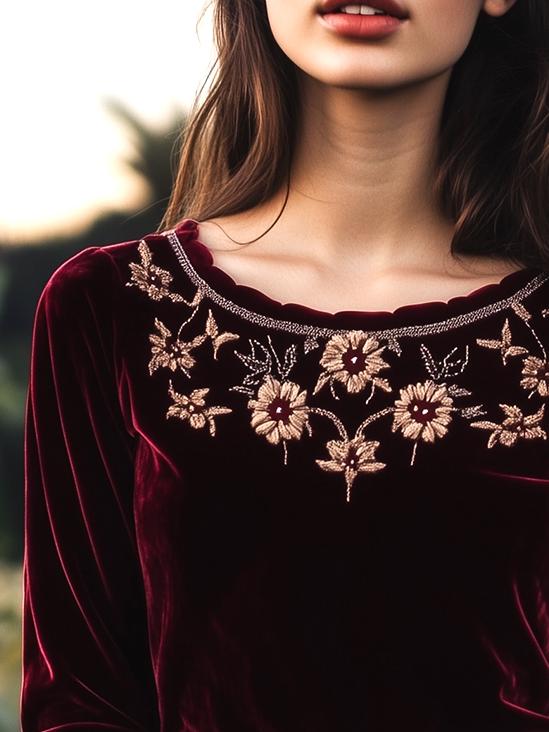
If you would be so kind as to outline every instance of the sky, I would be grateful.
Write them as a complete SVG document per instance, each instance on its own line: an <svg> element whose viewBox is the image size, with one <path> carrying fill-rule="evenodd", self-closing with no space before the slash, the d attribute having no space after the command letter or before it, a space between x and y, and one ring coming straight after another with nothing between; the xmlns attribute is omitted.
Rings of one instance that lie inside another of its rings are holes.
<svg viewBox="0 0 549 732"><path fill-rule="evenodd" d="M132 142L124 124L104 108L105 98L116 98L152 127L163 128L177 112L189 109L215 58L210 7L198 23L199 17L209 0L156 0L148 3L125 0L96 0L86 3L63 0L12 0L1 5L0 16L3 31L0 49L2 113L0 117L0 241L10 244L45 234L77 230L105 209L132 210L147 203L147 187L120 162L132 152Z"/></svg>

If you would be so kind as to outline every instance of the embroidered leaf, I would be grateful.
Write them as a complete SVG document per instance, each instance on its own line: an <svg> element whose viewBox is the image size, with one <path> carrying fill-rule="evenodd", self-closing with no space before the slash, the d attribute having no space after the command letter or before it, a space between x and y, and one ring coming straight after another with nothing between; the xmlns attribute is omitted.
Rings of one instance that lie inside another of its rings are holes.
<svg viewBox="0 0 549 732"><path fill-rule="evenodd" d="M458 358L452 361L450 359L451 355L458 349L455 347L444 357L443 362L444 366L442 370L442 374L443 378L451 378L463 372L468 362L468 345L465 345L465 354L464 358Z"/></svg>
<svg viewBox="0 0 549 732"><path fill-rule="evenodd" d="M395 352L400 356L402 353L402 349L399 343L398 342L395 338L391 338L387 340L387 345L386 347L394 352Z"/></svg>
<svg viewBox="0 0 549 732"><path fill-rule="evenodd" d="M546 433L541 427L537 426L528 430L524 436L526 439L530 439L541 438L546 439L547 437Z"/></svg>
<svg viewBox="0 0 549 732"><path fill-rule="evenodd" d="M292 344L286 351L284 357L284 364L282 365L274 348L271 340L271 336L267 334L267 338L272 353L275 359L278 375L282 380L286 379L295 363L296 359L297 348L295 344Z"/></svg>
<svg viewBox="0 0 549 732"><path fill-rule="evenodd" d="M319 343L315 337L308 335L304 343L304 351L306 354L310 352L312 350L318 347L319 347Z"/></svg>
<svg viewBox="0 0 549 732"><path fill-rule="evenodd" d="M140 255L142 264L145 267L149 267L152 261L152 254L149 249L145 240L141 239L138 246L138 251ZM134 267L138 267L138 265L133 265ZM132 264L130 266L133 270Z"/></svg>
<svg viewBox="0 0 549 732"><path fill-rule="evenodd" d="M255 372L268 372L271 366L270 362L270 358L263 362L259 361L252 356L248 355L235 351L235 355L246 365Z"/></svg>
<svg viewBox="0 0 549 732"><path fill-rule="evenodd" d="M501 341L497 340L489 339L485 339L477 338L476 341L477 344L488 348L495 348L499 349L501 346Z"/></svg>
<svg viewBox="0 0 549 732"><path fill-rule="evenodd" d="M330 376L328 372L323 371L319 376L316 384L313 391L313 395L317 393L326 383L326 382L330 380Z"/></svg>
<svg viewBox="0 0 549 732"><path fill-rule="evenodd" d="M207 319L206 328L206 333L210 338L215 339L218 333L218 327L211 310L209 310Z"/></svg>
<svg viewBox="0 0 549 732"><path fill-rule="evenodd" d="M519 355L526 353L528 353L528 349L524 347L518 346L512 346L506 351L505 355L505 359L506 358L510 356Z"/></svg>
<svg viewBox="0 0 549 732"><path fill-rule="evenodd" d="M499 404L500 408L504 411L507 416L513 419L518 420L522 417L522 412L519 407L515 405Z"/></svg>
<svg viewBox="0 0 549 732"><path fill-rule="evenodd" d="M248 368L250 372L243 378L243 383L248 384L256 384L260 382L266 374L271 373L272 365L272 358L267 348L257 341L253 339L248 339L251 347L251 354L244 354L234 350L233 352ZM263 352L264 360L261 360L256 357L256 344Z"/></svg>
<svg viewBox="0 0 549 732"><path fill-rule="evenodd" d="M165 324L156 316L154 319L154 324L157 329L164 338L171 336L171 332ZM149 335L150 340L154 342L153 339L159 336Z"/></svg>
<svg viewBox="0 0 549 732"><path fill-rule="evenodd" d="M208 336L212 339L213 351L214 359L217 359L217 354L218 350L222 344L229 341L238 339L240 335L230 332L226 332L219 334L218 326L212 313L211 308L208 312L208 314L205 331Z"/></svg>
<svg viewBox="0 0 549 732"><path fill-rule="evenodd" d="M193 301L189 302L183 299L183 302L188 305L192 307L194 307L198 305L201 301L203 299L204 295L203 291L199 288L197 288L197 289L194 296L193 297Z"/></svg>
<svg viewBox="0 0 549 732"><path fill-rule="evenodd" d="M437 365L428 348L421 342L420 348L425 364L430 377L434 380L438 380L441 376L441 372L439 370Z"/></svg>
<svg viewBox="0 0 549 732"><path fill-rule="evenodd" d="M287 348L284 357L284 364L280 372L281 378L286 379L288 376L296 361L297 357L297 348L295 344L293 344Z"/></svg>
<svg viewBox="0 0 549 732"><path fill-rule="evenodd" d="M460 387L455 384L451 384L448 388L448 392L454 397L461 396L468 396L473 393L465 388Z"/></svg>
<svg viewBox="0 0 549 732"><path fill-rule="evenodd" d="M528 353L528 349L520 346L513 346L511 343L511 332L508 318L506 318L502 330L502 337L500 341L497 341L489 339L476 339L476 342L480 345L490 348L497 348L500 350L503 364L506 365L508 357Z"/></svg>
<svg viewBox="0 0 549 732"><path fill-rule="evenodd" d="M391 392L392 388L386 378L374 376L372 380L373 385L377 386L387 392Z"/></svg>
<svg viewBox="0 0 549 732"><path fill-rule="evenodd" d="M472 406L466 407L460 410L461 415L466 419L471 419L486 414L486 410L484 409L482 405L476 405Z"/></svg>
<svg viewBox="0 0 549 732"><path fill-rule="evenodd" d="M531 315L529 312L522 304L517 302L512 302L511 306L518 316L522 318L526 322L531 319Z"/></svg>
<svg viewBox="0 0 549 732"><path fill-rule="evenodd" d="M229 391L236 391L244 394L250 397L252 397L255 393L255 389L250 388L245 386L235 385L236 386L229 387Z"/></svg>
<svg viewBox="0 0 549 732"><path fill-rule="evenodd" d="M273 346L271 340L270 334L268 334L267 337L271 351L275 359L277 370L279 375L281 375L281 371L282 371L279 359Z"/></svg>
<svg viewBox="0 0 549 732"><path fill-rule="evenodd" d="M543 417L545 406L543 403L539 410L535 414L525 416L523 421L525 426L528 427L539 423Z"/></svg>
<svg viewBox="0 0 549 732"><path fill-rule="evenodd" d="M208 422L209 430L211 436L215 436L216 430L215 421L214 423L213 417L219 415L231 413L233 409L219 406L213 406L203 411Z"/></svg>
<svg viewBox="0 0 549 732"><path fill-rule="evenodd" d="M465 346L465 354L463 358L457 358L454 360L450 360L457 348L455 347L440 361L435 360L427 347L422 343L420 347L423 358L429 375L433 381L447 380L456 376L463 372L468 362L468 345Z"/></svg>
<svg viewBox="0 0 549 732"><path fill-rule="evenodd" d="M217 352L219 348L223 343L234 340L238 339L240 335L229 332L224 332L216 337L213 341L214 359L217 359Z"/></svg>
<svg viewBox="0 0 549 732"><path fill-rule="evenodd" d="M499 425L490 421L478 421L480 422L475 422L470 424L471 427L489 429L495 429L499 427Z"/></svg>

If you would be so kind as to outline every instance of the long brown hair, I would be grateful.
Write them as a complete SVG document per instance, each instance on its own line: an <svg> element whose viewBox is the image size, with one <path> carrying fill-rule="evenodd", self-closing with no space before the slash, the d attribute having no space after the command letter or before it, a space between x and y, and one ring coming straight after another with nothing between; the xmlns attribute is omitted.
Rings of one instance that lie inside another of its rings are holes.
<svg viewBox="0 0 549 732"><path fill-rule="evenodd" d="M441 118L435 187L445 215L456 224L451 253L503 256L527 266L549 267L549 9L546 0L518 0L503 16L493 17L481 12L466 50L452 70ZM171 197L157 232L174 227L184 218L202 220L234 214L269 200L286 182L293 149L299 111L299 86L295 65L281 50L271 32L264 0L212 0L218 73L203 103L199 104L200 89L179 139L178 165Z"/></svg>

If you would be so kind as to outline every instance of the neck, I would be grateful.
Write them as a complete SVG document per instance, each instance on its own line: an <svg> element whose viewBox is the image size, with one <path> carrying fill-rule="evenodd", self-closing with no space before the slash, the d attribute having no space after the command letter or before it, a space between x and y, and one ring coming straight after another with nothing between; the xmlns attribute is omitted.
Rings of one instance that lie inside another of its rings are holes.
<svg viewBox="0 0 549 732"><path fill-rule="evenodd" d="M376 270L395 265L418 266L438 263L448 256L454 226L442 214L432 192L439 121L449 73L418 85L390 91L338 88L321 83L310 77L302 77L302 104L297 143L292 163L290 192L285 210L274 228L298 231L307 222L308 239L315 242L315 256L326 262L338 260L345 249L345 261L352 267L354 258ZM285 193L285 185L272 203L272 210L279 212Z"/></svg>

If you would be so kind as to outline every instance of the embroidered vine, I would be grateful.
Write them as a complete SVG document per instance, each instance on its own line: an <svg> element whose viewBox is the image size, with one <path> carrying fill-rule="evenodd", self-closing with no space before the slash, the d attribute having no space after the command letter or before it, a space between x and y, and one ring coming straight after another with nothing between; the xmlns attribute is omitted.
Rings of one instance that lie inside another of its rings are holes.
<svg viewBox="0 0 549 732"><path fill-rule="evenodd" d="M483 404L462 404L461 400L474 396L471 391L455 382L466 370L470 360L470 344L454 348L437 360L424 342L419 343L419 355L426 372L425 379L399 387L397 397L389 377L392 368L391 357L401 358L403 351L400 341L391 333L384 341L363 330L335 332L325 336L309 333L282 349L275 346L270 332L265 333L265 341L248 337L249 352L236 347L221 351L221 346L240 339L240 335L229 331L221 332L210 306L201 330L192 336L182 337L183 328L189 328L210 298L198 287L190 301L171 289L173 278L170 272L154 265L146 241L142 240L138 247L141 263L130 263L131 278L125 285L137 287L155 301L165 298L190 308L191 312L174 334L158 317L153 318L155 331L149 335L151 346L150 375L163 367L190 379L198 357L196 351L206 342L211 342L213 359L218 362L220 354L239 360L245 370L241 382L227 387L227 391L246 395L250 429L274 447L282 446L284 466L288 464L288 443L313 437L313 424L316 419L329 420L337 435L325 442L326 455L314 460L321 471L343 474L346 486L346 500L350 503L352 487L360 473L373 473L386 469L380 440L367 439L366 432L372 423L385 417L391 417L391 432L412 443L409 466L414 466L419 444L432 445L448 436L455 416L459 416L473 428L490 430L487 446L513 447L519 440L548 439L542 426L545 404L525 415L517 404L498 404L503 413L501 422L489 419ZM529 330L540 348L541 356L531 354L528 348L515 342L509 317L505 317L500 338L476 338L475 345L497 352L504 368L516 357L523 358L520 386L529 391L528 399L535 395L544 399L549 396L549 367L545 348L530 323L531 315L521 302L511 302L511 310ZM197 430L208 425L210 436L216 435L215 417L234 412L229 406L205 404L210 387L199 386L186 394L176 391L170 378L168 392L172 400L165 417L177 417ZM390 402L364 418L356 428L350 430L336 412L316 404L315 399L327 384L335 403L345 399L361 400L361 404L368 405L377 389L390 397ZM291 376L299 358L314 359L319 373L313 386L308 389ZM544 309L541 317L549 315L549 309Z"/></svg>
<svg viewBox="0 0 549 732"><path fill-rule="evenodd" d="M170 290L173 278L170 272L152 264L152 254L145 240L141 240L138 247L142 264L129 263L131 275L125 286L136 287L145 292L151 299L157 301L167 297L173 302L182 303L192 308L190 315L181 323L175 336L171 331L158 317L154 317L154 326L158 332L148 335L151 345L151 357L148 366L150 376L159 368L168 368L173 372L180 370L187 378L191 378L191 369L196 365L196 356L191 352L208 339L212 342L214 360L217 359L218 351L222 344L239 338L238 334L220 331L211 310L209 310L203 332L186 341L180 337L183 329L196 315L203 300L203 294L197 289L192 300L188 301L181 295ZM173 401L166 413L166 418L176 417L188 422L192 428L201 428L208 424L210 436L215 436L215 426L214 417L232 412L231 408L220 406L205 406L205 399L210 387L195 389L189 394L176 392L170 379L169 384L169 394Z"/></svg>

